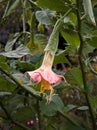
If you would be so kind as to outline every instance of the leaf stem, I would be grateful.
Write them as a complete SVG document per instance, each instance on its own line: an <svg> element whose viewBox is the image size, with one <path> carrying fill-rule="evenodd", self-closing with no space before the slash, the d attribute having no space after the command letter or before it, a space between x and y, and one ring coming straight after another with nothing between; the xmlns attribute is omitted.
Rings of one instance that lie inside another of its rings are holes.
<svg viewBox="0 0 97 130"><path fill-rule="evenodd" d="M29 88L30 87L27 87L23 86L20 82L16 81L18 80L16 79L9 73L4 70L0 67L0 71L2 72L7 76L13 81L18 85L16 86L18 86L23 89L27 91L35 98L39 100L42 100L42 96L41 95L37 95L32 92Z"/></svg>
<svg viewBox="0 0 97 130"><path fill-rule="evenodd" d="M84 42L81 34L81 24L80 9L80 0L76 0L77 8L77 14L78 28L78 36L79 34L80 43L78 55L79 62L82 74L83 83L85 92L84 94L85 94L86 101L88 105L90 114L91 116L92 126L93 130L96 130L96 123L94 114L92 108L90 101L88 92L87 91L87 85L85 73L82 59L82 54Z"/></svg>

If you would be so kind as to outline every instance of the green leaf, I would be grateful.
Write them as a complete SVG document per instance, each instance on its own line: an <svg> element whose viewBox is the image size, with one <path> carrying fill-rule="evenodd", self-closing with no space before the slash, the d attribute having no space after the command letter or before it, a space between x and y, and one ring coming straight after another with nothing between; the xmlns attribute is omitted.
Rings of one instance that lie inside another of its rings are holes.
<svg viewBox="0 0 97 130"><path fill-rule="evenodd" d="M10 68L8 64L3 62L0 62L0 68L1 68L8 71L9 69L10 71Z"/></svg>
<svg viewBox="0 0 97 130"><path fill-rule="evenodd" d="M38 0L37 2L38 6L45 7L43 8L48 8L52 10L54 10L60 12L62 11L63 12L67 11L68 7L66 5L64 0L59 0L61 1L55 0L51 1L53 0Z"/></svg>
<svg viewBox="0 0 97 130"><path fill-rule="evenodd" d="M79 110L84 110L82 111L87 110L89 109L88 106L83 106L76 108Z"/></svg>
<svg viewBox="0 0 97 130"><path fill-rule="evenodd" d="M55 17L55 11L50 11L49 9L45 9L41 11L36 11L36 18L39 22L39 23L48 25L51 24L52 24L52 18Z"/></svg>
<svg viewBox="0 0 97 130"><path fill-rule="evenodd" d="M78 33L72 30L64 30L64 32L62 32L62 35L67 42L67 44L68 44L77 48L80 44L80 40L79 39Z"/></svg>
<svg viewBox="0 0 97 130"><path fill-rule="evenodd" d="M55 56L54 61L54 65L57 64L62 63L66 63L71 66L71 64L65 56L67 55L67 52L64 50L60 51L58 51Z"/></svg>
<svg viewBox="0 0 97 130"><path fill-rule="evenodd" d="M53 101L56 105L57 111L63 112L64 110L64 105L60 97L58 96L53 96L52 102Z"/></svg>
<svg viewBox="0 0 97 130"><path fill-rule="evenodd" d="M51 100L50 104L47 104L45 100L41 101L40 104L40 108L43 113L47 116L54 116L55 115L57 111L63 112L64 110L64 105L60 97L56 96L53 96L52 101Z"/></svg>
<svg viewBox="0 0 97 130"><path fill-rule="evenodd" d="M11 92L0 92L0 98L4 98L6 96L10 96L11 94Z"/></svg>
<svg viewBox="0 0 97 130"><path fill-rule="evenodd" d="M0 83L1 87L0 85L0 91L5 91L9 92L14 90L16 88L16 84L15 84L9 80L4 77L5 76L0 76Z"/></svg>
<svg viewBox="0 0 97 130"><path fill-rule="evenodd" d="M82 86L83 84L82 76L81 71L79 68L75 67L73 69L67 72L66 72L65 76L68 82L70 82L74 84L76 84Z"/></svg>
<svg viewBox="0 0 97 130"><path fill-rule="evenodd" d="M30 120L33 119L34 115L34 113L32 109L30 108L32 107L28 107L27 106L19 108L16 112L13 112L12 117L16 120L20 122L25 123Z"/></svg>
<svg viewBox="0 0 97 130"><path fill-rule="evenodd" d="M42 34L38 34L34 35L34 46L33 44L30 40L27 44L28 49L29 48L32 53L32 55L35 55L40 53L43 52L44 49L46 45L47 41L46 36Z"/></svg>
<svg viewBox="0 0 97 130"><path fill-rule="evenodd" d="M30 64L32 63L21 61L17 61L16 63L16 67L17 66L19 70L24 71L22 72L34 70L35 66L34 68L34 65Z"/></svg>
<svg viewBox="0 0 97 130"><path fill-rule="evenodd" d="M1 55L11 58L20 58L26 55L30 54L29 49L28 50L25 46L21 45L15 50L6 52L1 52L0 55Z"/></svg>
<svg viewBox="0 0 97 130"><path fill-rule="evenodd" d="M11 51L13 47L13 46L16 42L18 38L19 38L21 34L19 33L15 33L15 34L10 36L9 39L6 44L5 49L6 53L7 51Z"/></svg>
<svg viewBox="0 0 97 130"><path fill-rule="evenodd" d="M87 17L87 20L93 24L95 27L96 25L95 18L93 12L92 4L91 0L83 0L83 2L85 13Z"/></svg>

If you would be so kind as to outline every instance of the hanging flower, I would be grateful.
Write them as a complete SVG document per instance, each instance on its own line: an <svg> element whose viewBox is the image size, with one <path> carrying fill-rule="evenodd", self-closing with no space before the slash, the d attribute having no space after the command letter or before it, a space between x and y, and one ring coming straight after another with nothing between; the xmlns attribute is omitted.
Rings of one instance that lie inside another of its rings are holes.
<svg viewBox="0 0 97 130"><path fill-rule="evenodd" d="M63 78L65 82L66 82L65 78L62 76L57 74L52 71L52 67L54 59L54 53L53 55L50 51L46 51L45 54L42 64L40 67L41 68L39 68L34 71L28 71L27 74L29 74L31 83L33 81L37 83L40 83L41 81L41 87L40 92L43 93L47 90L50 90L50 96L49 101L53 100L52 99L52 95L53 97L54 90L52 86L52 85L60 83L62 80Z"/></svg>

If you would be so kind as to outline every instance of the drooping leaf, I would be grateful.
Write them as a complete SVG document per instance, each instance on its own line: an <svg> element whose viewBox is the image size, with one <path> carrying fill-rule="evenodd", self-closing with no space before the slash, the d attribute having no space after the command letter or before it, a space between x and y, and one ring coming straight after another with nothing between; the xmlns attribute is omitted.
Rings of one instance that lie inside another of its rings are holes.
<svg viewBox="0 0 97 130"><path fill-rule="evenodd" d="M6 44L5 49L6 52L11 51L12 51L13 46L17 40L20 36L22 34L18 33L13 34L15 35L10 36L10 37Z"/></svg>
<svg viewBox="0 0 97 130"><path fill-rule="evenodd" d="M91 0L83 0L83 2L85 13L87 17L88 22L89 22L96 26L95 18L94 15L93 11L92 4Z"/></svg>
<svg viewBox="0 0 97 130"><path fill-rule="evenodd" d="M0 55L1 55L11 58L20 58L26 55L30 54L30 53L29 49L22 45L21 45L15 50L14 50L6 52L1 52Z"/></svg>
<svg viewBox="0 0 97 130"><path fill-rule="evenodd" d="M52 17L55 17L55 11L50 11L49 9L45 9L41 11L36 11L36 19L42 24L46 24L47 25L52 24Z"/></svg>

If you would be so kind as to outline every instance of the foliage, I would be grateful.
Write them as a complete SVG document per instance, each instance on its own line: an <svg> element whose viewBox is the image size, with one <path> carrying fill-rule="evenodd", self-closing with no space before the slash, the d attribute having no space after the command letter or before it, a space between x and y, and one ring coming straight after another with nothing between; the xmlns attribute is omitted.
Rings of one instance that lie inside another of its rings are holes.
<svg viewBox="0 0 97 130"><path fill-rule="evenodd" d="M9 32L9 37L6 43L2 43L0 40L0 129L3 130L7 129L8 130L12 129L13 130L54 130L97 130L97 56L97 43L96 45L97 37L97 21L96 17L97 11L97 4L96 0L31 0L0 0L0 7L4 7L3 15L1 19L0 26L2 25L5 26L7 22L12 16L16 17L15 15L19 10L19 18L22 24L22 30L17 32ZM31 84L29 78L25 72L37 69L41 65L44 54L44 50L50 50L55 53L55 57L53 67L53 71L64 76L68 82L65 84L63 80L60 84L53 85L55 92L53 96L52 100L48 105L49 91L42 94L40 92L40 85L33 82ZM60 43L60 35L63 37L64 41ZM50 43L51 47L46 46L47 42ZM55 45L59 44L57 49ZM65 48L63 47L65 43Z"/></svg>

